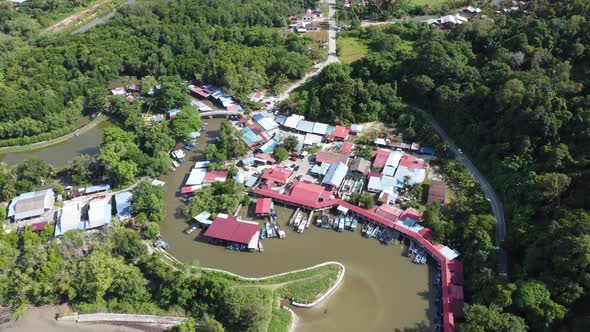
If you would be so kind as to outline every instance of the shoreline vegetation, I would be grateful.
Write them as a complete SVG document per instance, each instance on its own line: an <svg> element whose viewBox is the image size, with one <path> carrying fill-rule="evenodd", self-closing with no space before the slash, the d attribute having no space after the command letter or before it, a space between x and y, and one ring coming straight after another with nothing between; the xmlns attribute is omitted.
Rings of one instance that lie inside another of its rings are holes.
<svg viewBox="0 0 590 332"><path fill-rule="evenodd" d="M69 30L75 28L88 22L93 19L101 17L105 15L118 6L125 2L125 0L96 0L86 6L80 7L55 21L43 29L42 31L46 33L56 33Z"/></svg>
<svg viewBox="0 0 590 332"><path fill-rule="evenodd" d="M50 139L42 141L24 145L11 145L3 146L6 140L0 141L0 154L7 153L24 152L28 151L42 148L54 145L63 142L72 138L77 134L81 134L85 132L99 124L108 119L108 117L104 115L99 115L87 123L80 127L74 130L60 136ZM59 130L55 133L61 133L61 130ZM48 134L52 134L51 132Z"/></svg>
<svg viewBox="0 0 590 332"><path fill-rule="evenodd" d="M321 263L305 268L284 272L262 277L245 277L229 271L219 269L193 266L183 263L165 251L156 250L161 253L163 258L168 259L173 266L178 269L189 268L192 273L200 273L228 280L231 288L236 288L271 291L274 300L267 304L272 306L271 318L268 324L268 331L293 331L297 325L295 313L288 308L279 304L281 299L289 300L293 306L305 308L312 308L320 304L333 294L342 283L346 270L343 264L333 261Z"/></svg>

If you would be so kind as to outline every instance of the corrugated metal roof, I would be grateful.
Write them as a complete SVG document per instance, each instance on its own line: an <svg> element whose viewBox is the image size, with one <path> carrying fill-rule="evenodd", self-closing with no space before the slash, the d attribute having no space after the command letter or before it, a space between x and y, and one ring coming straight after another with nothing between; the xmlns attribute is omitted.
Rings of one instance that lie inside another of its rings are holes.
<svg viewBox="0 0 590 332"><path fill-rule="evenodd" d="M187 186L199 185L202 184L207 171L205 168L197 168L199 169L193 168L195 169L192 169L190 174L185 184Z"/></svg>
<svg viewBox="0 0 590 332"><path fill-rule="evenodd" d="M348 171L348 166L342 162L338 161L338 162L332 164L328 170L323 180L322 179L322 184L330 185L335 187L339 187L344 179Z"/></svg>
<svg viewBox="0 0 590 332"><path fill-rule="evenodd" d="M304 119L304 117L300 115L294 114L287 118L283 126L294 129L297 128L299 122Z"/></svg>
<svg viewBox="0 0 590 332"><path fill-rule="evenodd" d="M100 227L111 223L111 213L112 207L106 199L101 199L99 200L94 200L89 203L88 218L88 229Z"/></svg>
<svg viewBox="0 0 590 332"><path fill-rule="evenodd" d="M300 131L302 131L306 133L313 133L314 123L309 121L304 120L300 120L297 125L296 129Z"/></svg>
<svg viewBox="0 0 590 332"><path fill-rule="evenodd" d="M328 128L328 125L324 123L315 122L314 124L312 132L315 134L322 135L326 135L326 132Z"/></svg>
<svg viewBox="0 0 590 332"><path fill-rule="evenodd" d="M127 191L128 192L123 192L117 193L114 197L116 206L117 214L119 219L123 220L127 219L131 217L132 209L131 210L132 193Z"/></svg>

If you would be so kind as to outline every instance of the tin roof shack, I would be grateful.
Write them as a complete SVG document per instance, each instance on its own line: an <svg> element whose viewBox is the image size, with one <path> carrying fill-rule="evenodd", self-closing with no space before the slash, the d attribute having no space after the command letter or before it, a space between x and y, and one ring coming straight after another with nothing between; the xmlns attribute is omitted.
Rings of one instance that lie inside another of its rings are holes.
<svg viewBox="0 0 590 332"><path fill-rule="evenodd" d="M53 189L49 189L40 191L24 193L14 198L8 208L7 217L12 218L14 222L40 217L53 209L55 202L55 195Z"/></svg>
<svg viewBox="0 0 590 332"><path fill-rule="evenodd" d="M367 160L361 157L355 157L352 161L350 165L350 170L353 175L358 176L366 176L370 171L370 162Z"/></svg>
<svg viewBox="0 0 590 332"><path fill-rule="evenodd" d="M271 198L257 198L255 212L257 216L268 216L272 213L273 203Z"/></svg>
<svg viewBox="0 0 590 332"><path fill-rule="evenodd" d="M89 202L88 217L88 221L86 229L91 229L101 227L111 223L111 215L112 207L108 199L95 199Z"/></svg>
<svg viewBox="0 0 590 332"><path fill-rule="evenodd" d="M125 220L131 218L132 210L131 206L132 200L132 193L127 191L128 192L123 192L117 193L114 197L116 209L117 217L118 215L119 220Z"/></svg>
<svg viewBox="0 0 590 332"><path fill-rule="evenodd" d="M55 229L54 235L57 236L63 235L66 232L75 229L85 229L85 223L81 219L83 205L82 202L65 202L58 217Z"/></svg>
<svg viewBox="0 0 590 332"><path fill-rule="evenodd" d="M259 236L258 223L249 221L240 220L233 216L229 216L225 214L218 214L217 218L215 218L204 234L204 236L216 242L228 242L229 245L235 244L239 244L243 249L247 249L254 252L258 247L258 240Z"/></svg>
<svg viewBox="0 0 590 332"><path fill-rule="evenodd" d="M408 179L408 184L411 185L421 183L425 180L426 174L426 170L428 166L424 160L408 155L404 155L401 159L398 167L395 173L396 187L400 188L404 186L405 180Z"/></svg>

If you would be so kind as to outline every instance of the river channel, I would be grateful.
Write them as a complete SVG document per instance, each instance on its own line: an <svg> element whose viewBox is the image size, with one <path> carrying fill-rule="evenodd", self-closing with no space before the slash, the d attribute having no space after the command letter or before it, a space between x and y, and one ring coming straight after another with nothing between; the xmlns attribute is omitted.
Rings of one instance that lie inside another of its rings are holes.
<svg viewBox="0 0 590 332"><path fill-rule="evenodd" d="M203 266L223 269L245 276L263 276L306 267L327 261L337 261L345 264L346 272L343 284L333 295L316 308L310 309L293 308L299 319L298 331L430 331L435 290L431 289L433 269L428 266L414 264L403 255L406 248L399 244L383 246L375 240L361 237L359 232L346 232L340 233L311 226L300 235L286 227L287 239L264 239L265 253L248 253L231 251L219 246L209 244L202 240L197 233L186 235L182 232L188 225L182 213L183 205L178 196L179 189L185 180L194 161L201 160L201 154L207 144L216 137L221 119L206 120L208 129L199 139L199 147L187 155L187 160L176 171L160 178L168 184L165 200L167 215L161 226L162 235L171 246L170 253L182 261ZM281 206L276 206L281 224L285 225L294 210ZM244 207L239 214L245 219L254 220Z"/></svg>
<svg viewBox="0 0 590 332"><path fill-rule="evenodd" d="M14 165L29 158L36 157L44 160L59 168L67 165L67 163L77 155L86 154L94 155L98 153L100 145L102 141L104 129L116 125L110 121L104 121L97 124L93 127L68 140L44 147L22 152L15 152L3 154L0 153L0 160L10 165Z"/></svg>

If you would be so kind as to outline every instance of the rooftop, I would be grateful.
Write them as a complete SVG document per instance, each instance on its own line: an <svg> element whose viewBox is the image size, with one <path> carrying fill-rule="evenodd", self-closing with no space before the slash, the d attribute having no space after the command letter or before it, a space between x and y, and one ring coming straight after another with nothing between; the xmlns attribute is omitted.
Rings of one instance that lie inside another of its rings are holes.
<svg viewBox="0 0 590 332"><path fill-rule="evenodd" d="M265 169L265 170L261 177L263 179L281 184L285 184L293 172L291 169L283 167L276 167L274 168L269 168Z"/></svg>
<svg viewBox="0 0 590 332"><path fill-rule="evenodd" d="M254 236L257 236L258 230L258 223L239 220L233 216L220 216L218 215L204 234L204 236L248 245Z"/></svg>
<svg viewBox="0 0 590 332"><path fill-rule="evenodd" d="M318 163L326 163L330 164L338 162L341 162L346 164L348 160L348 155L343 154L329 151L325 151L321 150L323 151L318 151L316 154L315 161Z"/></svg>

